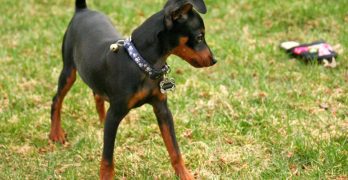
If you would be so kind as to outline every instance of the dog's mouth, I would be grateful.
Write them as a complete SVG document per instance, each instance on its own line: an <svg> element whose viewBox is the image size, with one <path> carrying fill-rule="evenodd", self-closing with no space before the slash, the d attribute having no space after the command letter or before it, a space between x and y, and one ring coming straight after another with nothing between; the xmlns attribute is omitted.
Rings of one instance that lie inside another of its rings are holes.
<svg viewBox="0 0 348 180"><path fill-rule="evenodd" d="M217 61L213 56L209 48L207 48L201 51L195 52L194 56L190 58L186 59L185 60L192 65L192 66L197 68L208 67L212 66L217 63Z"/></svg>
<svg viewBox="0 0 348 180"><path fill-rule="evenodd" d="M194 51L193 49L189 48L186 45L186 47L174 49L173 53L186 61L194 67L199 68L208 67L212 66L217 63L217 61L213 56L209 48L207 48L201 51Z"/></svg>
<svg viewBox="0 0 348 180"><path fill-rule="evenodd" d="M199 60L191 58L191 59L186 60L185 58L185 60L191 65L196 68L200 68L209 67L215 65L217 62L217 60L213 58L205 59L199 59Z"/></svg>

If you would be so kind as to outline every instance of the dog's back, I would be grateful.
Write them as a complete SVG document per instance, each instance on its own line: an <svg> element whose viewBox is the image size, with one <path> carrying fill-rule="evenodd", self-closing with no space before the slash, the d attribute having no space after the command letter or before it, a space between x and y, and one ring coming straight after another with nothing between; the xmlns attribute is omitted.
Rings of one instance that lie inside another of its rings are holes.
<svg viewBox="0 0 348 180"><path fill-rule="evenodd" d="M83 2L85 1L78 0L76 3L76 11L66 31L63 43L63 57L67 62L72 61L82 79L94 90L95 83L92 78L88 76L92 75L95 77L105 78L101 73L106 72L100 69L105 68L107 52L105 50L109 49L110 44L122 38L120 34L116 30L107 16L99 12L90 10L87 7ZM102 82L99 78L97 82Z"/></svg>

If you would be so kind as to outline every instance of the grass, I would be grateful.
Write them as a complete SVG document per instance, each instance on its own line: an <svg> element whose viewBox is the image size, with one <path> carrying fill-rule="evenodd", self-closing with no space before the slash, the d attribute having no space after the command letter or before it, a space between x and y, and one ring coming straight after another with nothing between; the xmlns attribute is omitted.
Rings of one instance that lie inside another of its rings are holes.
<svg viewBox="0 0 348 180"><path fill-rule="evenodd" d="M346 10L348 1L305 0L301 1L261 0L206 0L208 14L204 15L208 42L216 55L220 60L216 66L206 69L194 69L178 58L171 57L168 61L174 71L171 75L176 79L178 87L177 91L169 95L169 103L175 118L177 136L188 167L199 179L348 179L348 67L346 49L348 45L348 14ZM3 0L0 7L0 118L0 179L97 179L102 145L102 127L98 122L91 91L79 79L68 95L65 102L62 117L64 129L68 132L69 146L48 143L49 121L51 99L55 91L58 77L62 66L60 48L64 31L74 11L73 0L52 1L44 0ZM176 179L170 164L168 156L159 133L155 118L149 106L145 106L131 112L122 123L118 134L115 154L116 164L116 178L143 179ZM165 1L137 0L130 1L110 0L100 1L88 0L90 8L101 10L110 17L121 33L128 35L139 24L162 7ZM291 59L278 48L279 42L286 40L296 40L302 42L309 42L320 39L324 39L334 45L340 53L338 69L327 69L317 64L307 64Z"/></svg>

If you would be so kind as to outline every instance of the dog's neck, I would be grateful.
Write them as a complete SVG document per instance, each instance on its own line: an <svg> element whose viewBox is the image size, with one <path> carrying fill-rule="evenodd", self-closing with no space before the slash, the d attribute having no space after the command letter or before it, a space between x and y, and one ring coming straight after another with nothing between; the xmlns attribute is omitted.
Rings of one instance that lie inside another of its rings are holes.
<svg viewBox="0 0 348 180"><path fill-rule="evenodd" d="M169 52L164 52L163 48L160 45L160 43L149 43L145 41L143 40L145 39L140 39L136 37L132 36L132 41L139 53L145 60L155 68L158 69L162 68L166 63L166 60L168 56Z"/></svg>
<svg viewBox="0 0 348 180"><path fill-rule="evenodd" d="M155 68L162 68L166 64L166 60L171 52L167 48L163 46L163 42L158 38L158 33L162 30L164 30L163 19L164 16L162 11L152 16L136 29L132 32L132 41L140 54L143 58Z"/></svg>

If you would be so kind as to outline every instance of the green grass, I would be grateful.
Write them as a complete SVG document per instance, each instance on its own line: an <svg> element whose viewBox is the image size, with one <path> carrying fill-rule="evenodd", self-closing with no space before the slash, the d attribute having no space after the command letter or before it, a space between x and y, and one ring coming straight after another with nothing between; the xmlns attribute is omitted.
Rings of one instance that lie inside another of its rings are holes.
<svg viewBox="0 0 348 180"><path fill-rule="evenodd" d="M171 75L176 79L178 87L176 92L169 95L169 103L175 118L177 137L189 169L200 179L348 179L348 67L346 49L348 45L348 1L340 0L333 1L319 0L288 1L276 0L206 0L208 12L204 17L206 26L207 40L220 62L215 67L204 69L195 69L178 58L171 57L168 61L174 71ZM50 125L50 109L51 99L55 92L57 81L62 65L60 51L61 41L66 27L74 11L73 0L54 1L42 0L3 0L0 9L0 179L98 179L101 154L103 130L98 121L91 92L79 78L66 98L62 115L63 127L68 132L69 146L49 143L47 139ZM117 179L125 177L129 179L176 179L150 106L145 106L131 112L122 123L118 134L115 155ZM165 1L139 0L126 1L116 0L94 1L88 0L89 7L102 11L110 17L121 33L128 35L139 24L162 7ZM324 39L334 45L340 53L338 69L328 69L316 64L306 64L296 60L291 60L278 48L279 42L286 40L296 40L302 42L309 42L319 39ZM320 108L322 104L327 104L328 110Z"/></svg>

